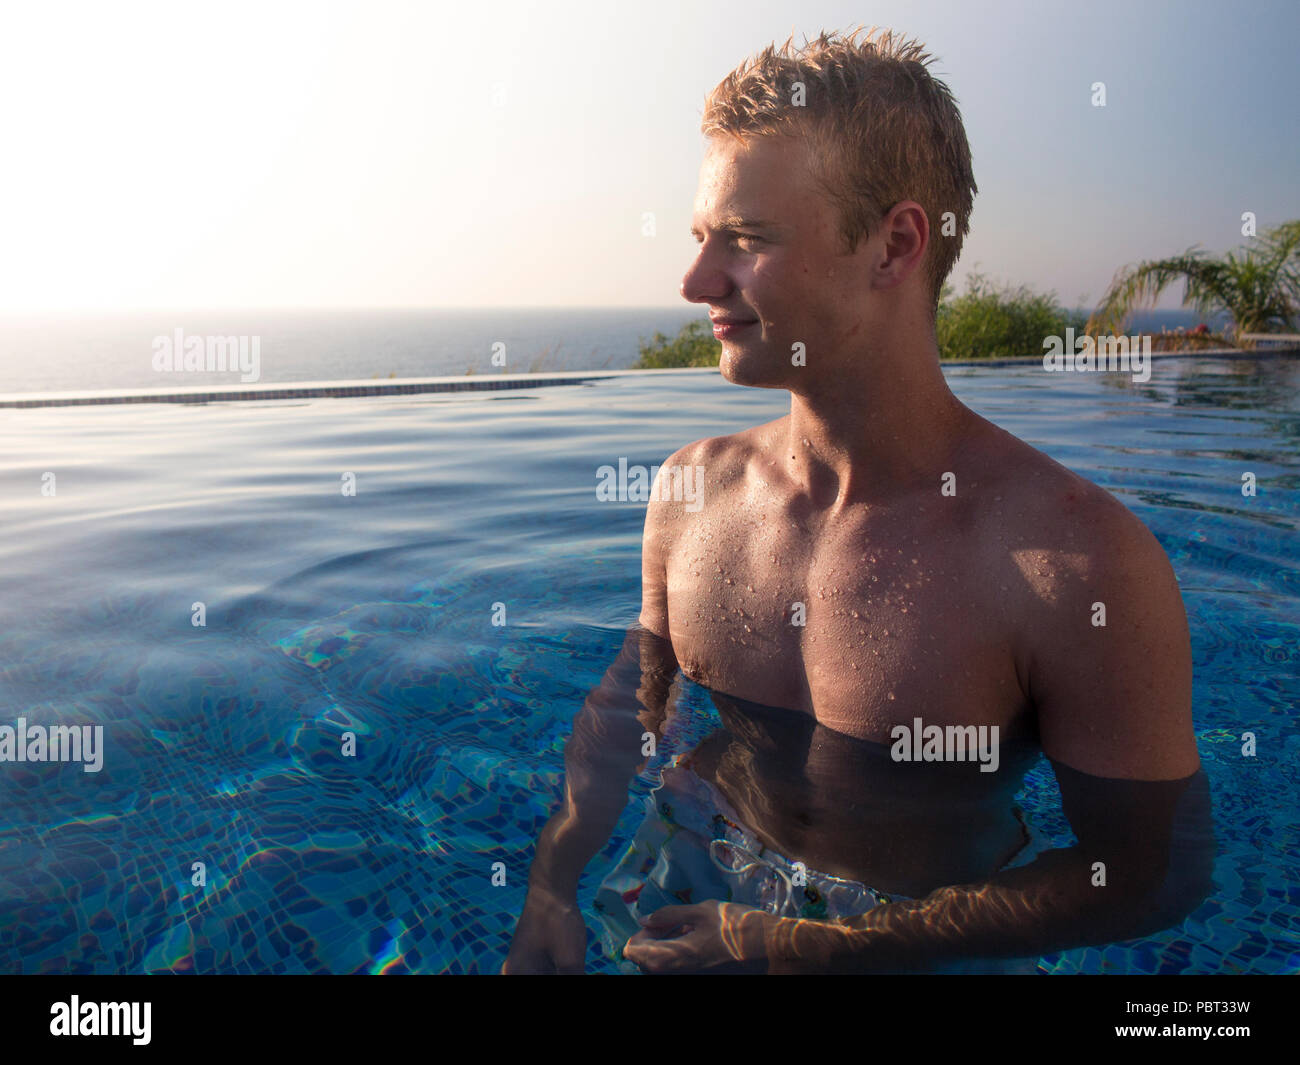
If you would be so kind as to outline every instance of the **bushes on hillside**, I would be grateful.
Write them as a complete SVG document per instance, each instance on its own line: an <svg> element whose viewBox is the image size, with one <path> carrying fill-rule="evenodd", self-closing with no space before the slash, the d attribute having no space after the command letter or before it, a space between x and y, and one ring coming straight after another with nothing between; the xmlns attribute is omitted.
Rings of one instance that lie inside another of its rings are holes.
<svg viewBox="0 0 1300 1065"><path fill-rule="evenodd" d="M1054 293L1037 293L1026 287L999 286L980 274L974 273L968 276L967 291L954 299L947 285L936 316L936 338L942 359L971 359L1042 355L1044 338L1051 336L1064 336L1068 326L1081 333L1087 320L1086 314L1064 310L1057 305Z"/></svg>
<svg viewBox="0 0 1300 1065"><path fill-rule="evenodd" d="M722 344L713 336L711 323L706 318L689 322L681 329L676 337L671 339L661 332L656 332L653 339L639 344L640 357L633 369L650 369L684 367L707 367L719 365Z"/></svg>

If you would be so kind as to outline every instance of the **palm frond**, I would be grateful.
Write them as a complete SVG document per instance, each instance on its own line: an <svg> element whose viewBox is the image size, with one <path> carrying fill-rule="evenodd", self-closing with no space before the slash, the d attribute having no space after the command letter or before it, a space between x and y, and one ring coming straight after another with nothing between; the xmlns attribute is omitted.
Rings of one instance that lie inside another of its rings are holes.
<svg viewBox="0 0 1300 1065"><path fill-rule="evenodd" d="M1238 255L1230 252L1216 259L1197 247L1167 259L1134 263L1118 271L1104 296L1085 324L1085 331L1092 336L1123 334L1134 311L1151 308L1164 290L1177 281L1185 283L1183 305L1208 316L1225 312L1231 315L1239 332L1293 331L1300 302L1300 219L1273 227Z"/></svg>

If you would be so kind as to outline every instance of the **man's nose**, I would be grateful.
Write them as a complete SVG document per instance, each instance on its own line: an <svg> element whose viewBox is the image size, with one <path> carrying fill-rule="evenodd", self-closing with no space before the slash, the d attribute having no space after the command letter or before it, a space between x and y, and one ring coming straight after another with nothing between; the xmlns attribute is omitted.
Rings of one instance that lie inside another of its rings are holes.
<svg viewBox="0 0 1300 1065"><path fill-rule="evenodd" d="M725 271L708 263L704 249L702 249L684 276L678 290L687 302L700 303L715 301L726 297L732 289L732 283Z"/></svg>

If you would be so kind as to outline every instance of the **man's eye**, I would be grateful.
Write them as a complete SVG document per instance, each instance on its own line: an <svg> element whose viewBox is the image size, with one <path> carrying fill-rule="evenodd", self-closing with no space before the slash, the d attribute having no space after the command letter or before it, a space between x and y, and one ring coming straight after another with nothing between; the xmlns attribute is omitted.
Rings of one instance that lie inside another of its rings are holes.
<svg viewBox="0 0 1300 1065"><path fill-rule="evenodd" d="M742 242L748 244L755 244L762 243L764 239L758 236L744 234L732 233L727 235L728 240L736 242ZM692 234L695 243L700 244L704 243L704 236L697 234Z"/></svg>

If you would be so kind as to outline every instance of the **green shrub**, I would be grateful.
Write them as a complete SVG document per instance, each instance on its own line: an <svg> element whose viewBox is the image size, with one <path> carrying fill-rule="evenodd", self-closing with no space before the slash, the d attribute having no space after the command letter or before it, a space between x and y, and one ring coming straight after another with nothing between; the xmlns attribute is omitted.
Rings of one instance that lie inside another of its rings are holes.
<svg viewBox="0 0 1300 1065"><path fill-rule="evenodd" d="M1055 293L1037 294L1027 287L999 286L978 273L969 274L966 294L950 298L950 288L946 285L936 318L936 336L941 359L973 359L1041 355L1045 337L1063 336L1068 326L1081 333L1086 323L1086 314L1068 311L1057 306Z"/></svg>
<svg viewBox="0 0 1300 1065"><path fill-rule="evenodd" d="M658 331L650 342L642 341L639 345L640 358L633 369L650 369L684 367L716 367L719 363L722 348L720 342L713 336L711 323L706 318L688 322L673 339Z"/></svg>

